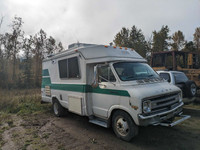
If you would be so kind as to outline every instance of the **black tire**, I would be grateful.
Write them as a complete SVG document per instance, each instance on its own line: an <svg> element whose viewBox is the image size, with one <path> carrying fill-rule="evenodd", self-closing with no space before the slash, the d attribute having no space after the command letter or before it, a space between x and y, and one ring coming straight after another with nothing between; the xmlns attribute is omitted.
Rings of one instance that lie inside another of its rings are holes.
<svg viewBox="0 0 200 150"><path fill-rule="evenodd" d="M197 92L197 88L195 82L191 81L187 81L189 82L186 82L186 88L187 96L190 97L194 97L195 96Z"/></svg>
<svg viewBox="0 0 200 150"><path fill-rule="evenodd" d="M59 117L64 116L65 112L65 110L61 105L58 100L53 100L53 111L55 115L55 116Z"/></svg>
<svg viewBox="0 0 200 150"><path fill-rule="evenodd" d="M130 116L126 112L122 111L117 111L115 112L114 113L112 119L112 126L113 130L117 137L125 141L129 141L133 139L133 137L135 137L138 133L138 127L134 122Z"/></svg>

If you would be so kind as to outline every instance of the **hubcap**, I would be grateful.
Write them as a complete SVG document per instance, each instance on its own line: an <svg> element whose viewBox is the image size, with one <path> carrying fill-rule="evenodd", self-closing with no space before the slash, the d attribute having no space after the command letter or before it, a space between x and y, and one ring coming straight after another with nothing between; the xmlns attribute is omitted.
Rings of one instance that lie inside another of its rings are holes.
<svg viewBox="0 0 200 150"><path fill-rule="evenodd" d="M118 133L122 136L126 136L127 135L129 131L129 127L127 121L122 117L121 117L117 119L116 124L116 128Z"/></svg>
<svg viewBox="0 0 200 150"><path fill-rule="evenodd" d="M193 83L191 86L191 91L194 96L196 93L196 87Z"/></svg>
<svg viewBox="0 0 200 150"><path fill-rule="evenodd" d="M58 105L55 101L53 108L54 108L54 112L57 116L58 112Z"/></svg>

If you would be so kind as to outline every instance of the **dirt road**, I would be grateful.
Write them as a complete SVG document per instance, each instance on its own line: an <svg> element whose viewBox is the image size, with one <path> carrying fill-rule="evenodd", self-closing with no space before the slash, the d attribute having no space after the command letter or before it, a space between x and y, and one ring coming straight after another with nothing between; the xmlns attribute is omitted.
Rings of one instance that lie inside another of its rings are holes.
<svg viewBox="0 0 200 150"><path fill-rule="evenodd" d="M42 149L53 149L51 150L60 149L62 150L67 149L76 149L80 150L85 149L85 150L92 149L90 150L101 149L119 149L123 150L128 149L141 150L145 149L146 150L162 149L171 150L196 150L200 149L200 117L197 115L193 117L189 120L177 126L172 128L160 127L161 126L153 127L154 126L146 127L141 127L138 136L133 139L130 143L119 140L121 139L116 138L112 130L101 127L88 123L88 118L78 116L74 114L70 113L66 116L62 118L56 118L51 112L46 114L38 114L23 116L12 115L7 118L9 118L5 123L1 123L0 129L1 129L3 145L0 149L5 150L26 149L30 150L35 149L41 150Z"/></svg>

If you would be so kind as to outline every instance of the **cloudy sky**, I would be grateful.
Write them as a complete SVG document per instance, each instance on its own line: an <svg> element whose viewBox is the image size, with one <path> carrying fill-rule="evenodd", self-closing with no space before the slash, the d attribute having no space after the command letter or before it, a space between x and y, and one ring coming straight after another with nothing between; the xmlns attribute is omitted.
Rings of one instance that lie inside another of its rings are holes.
<svg viewBox="0 0 200 150"><path fill-rule="evenodd" d="M0 30L0 32L4 32L8 30L8 25L15 16L23 17L22 18L24 22L23 28L26 34L34 34L42 28L48 33L46 34L53 36L57 41L61 41L66 46L71 43L79 41L80 42L102 44L107 44L113 41L115 35L122 27L126 27L130 28L131 26L135 25L142 30L147 39L151 36L153 30L159 30L162 25L168 25L170 29L170 34L171 34L178 30L182 30L187 40L192 40L194 31L196 27L200 27L200 0L0 0L0 17L4 16L4 22Z"/></svg>

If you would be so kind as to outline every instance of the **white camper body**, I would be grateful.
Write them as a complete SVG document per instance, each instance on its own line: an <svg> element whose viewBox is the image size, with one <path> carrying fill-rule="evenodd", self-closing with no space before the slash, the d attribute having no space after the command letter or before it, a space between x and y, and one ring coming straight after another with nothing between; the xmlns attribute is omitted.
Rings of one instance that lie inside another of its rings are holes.
<svg viewBox="0 0 200 150"><path fill-rule="evenodd" d="M181 113L183 104L181 90L156 76L151 69L146 63L146 60L140 56L137 52L129 48L125 48L90 44L73 44L70 49L51 56L47 58L43 61L42 88L42 102L50 102L53 104L54 112L57 116L61 115L61 111L64 107L69 111L84 116L88 116L91 122L105 127L114 126L114 131L118 137L128 141L137 134L137 126L156 125L166 125L171 126L177 124L178 122L171 124L162 123ZM132 66L136 66L136 72L137 80L129 76L122 76L125 74L122 66ZM188 116L178 121L180 122L188 118Z"/></svg>

